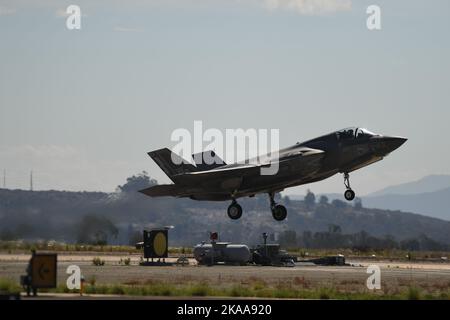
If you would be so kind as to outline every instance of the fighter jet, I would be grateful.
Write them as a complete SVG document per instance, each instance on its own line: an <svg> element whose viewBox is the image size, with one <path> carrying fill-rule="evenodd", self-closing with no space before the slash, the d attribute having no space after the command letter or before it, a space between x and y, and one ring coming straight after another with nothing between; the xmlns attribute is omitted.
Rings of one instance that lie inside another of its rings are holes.
<svg viewBox="0 0 450 320"><path fill-rule="evenodd" d="M243 197L251 197L261 193L269 194L271 214L276 221L283 221L287 216L287 210L285 206L276 203L274 199L275 194L287 188L306 184L326 179L338 173L343 173L345 190L344 196L349 202L355 198L355 193L350 186L350 173L356 170L379 161L406 142L407 138L375 134L364 128L351 127L338 131L279 150L277 155L270 154L245 161L242 163L226 164L212 151L206 151L200 154L193 155L194 159L202 159L194 164L184 161L179 157L166 148L148 152L150 156L175 184L158 185L139 191L151 197L167 196L180 197L188 197L195 200L222 201L232 200L227 211L229 218L236 220L242 216L242 207L237 203L237 199ZM273 165L276 161L279 169L275 175L261 175L261 169ZM211 164L207 164L203 159L207 156L215 160Z"/></svg>

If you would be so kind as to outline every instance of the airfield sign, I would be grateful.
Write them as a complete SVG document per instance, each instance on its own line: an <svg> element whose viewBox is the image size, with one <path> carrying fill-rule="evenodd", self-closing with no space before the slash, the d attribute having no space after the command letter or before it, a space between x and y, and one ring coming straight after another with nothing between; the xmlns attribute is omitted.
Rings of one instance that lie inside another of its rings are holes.
<svg viewBox="0 0 450 320"><path fill-rule="evenodd" d="M56 287L57 279L57 254L40 254L33 254L30 265L31 267L31 287L36 288L52 288Z"/></svg>
<svg viewBox="0 0 450 320"><path fill-rule="evenodd" d="M168 258L168 230L164 228L159 229L153 229L149 231L144 230L143 234L144 242L144 258Z"/></svg>

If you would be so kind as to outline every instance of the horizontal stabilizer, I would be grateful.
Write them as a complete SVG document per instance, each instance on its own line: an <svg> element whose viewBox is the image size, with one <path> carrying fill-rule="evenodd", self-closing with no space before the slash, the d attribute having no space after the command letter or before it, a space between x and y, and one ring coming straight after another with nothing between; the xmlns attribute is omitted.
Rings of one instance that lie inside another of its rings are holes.
<svg viewBox="0 0 450 320"><path fill-rule="evenodd" d="M173 196L175 197L181 195L182 189L176 185L174 184L171 184L167 185L158 185L154 186L141 190L139 190L139 192L151 197L169 196Z"/></svg>

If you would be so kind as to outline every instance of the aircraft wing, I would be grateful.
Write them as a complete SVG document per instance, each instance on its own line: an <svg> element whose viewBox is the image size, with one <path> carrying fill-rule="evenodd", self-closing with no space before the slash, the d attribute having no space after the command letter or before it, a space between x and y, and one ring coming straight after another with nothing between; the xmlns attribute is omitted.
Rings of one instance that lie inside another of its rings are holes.
<svg viewBox="0 0 450 320"><path fill-rule="evenodd" d="M199 178L203 179L204 178L218 178L224 176L230 176L231 173L234 173L239 176L243 176L255 174L260 168L265 166L269 166L271 164L264 165L260 164L254 165L256 164L242 164L244 165L239 165L222 168L213 169L211 170L194 172L182 174L183 178L191 179Z"/></svg>
<svg viewBox="0 0 450 320"><path fill-rule="evenodd" d="M139 191L144 194L153 197L166 196L183 197L201 194L208 195L205 199L228 199L230 190L235 190L239 188L244 178L255 176L261 174L261 169L279 163L280 167L285 163L290 167L296 166L307 174L312 174L325 153L323 150L308 148L304 147L291 150L283 150L278 158L272 158L268 157L259 163L225 165L220 167L203 171L195 171L180 173L171 177L178 182L174 184L153 186ZM280 185L281 190L284 185Z"/></svg>
<svg viewBox="0 0 450 320"><path fill-rule="evenodd" d="M325 152L322 150L303 147L284 155L280 155L280 158L274 159L268 158L260 163L225 166L205 171L196 171L180 174L180 180L191 181L189 180L204 179L216 179L233 175L241 177L258 174L260 173L261 168L269 167L274 164L289 161L296 156L301 156L305 161L308 157L310 158L320 156L321 158Z"/></svg>

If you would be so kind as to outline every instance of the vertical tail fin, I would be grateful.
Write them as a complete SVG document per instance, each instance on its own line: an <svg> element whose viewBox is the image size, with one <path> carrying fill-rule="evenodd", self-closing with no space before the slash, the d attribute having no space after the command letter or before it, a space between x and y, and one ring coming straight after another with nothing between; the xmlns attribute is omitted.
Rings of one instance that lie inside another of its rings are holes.
<svg viewBox="0 0 450 320"><path fill-rule="evenodd" d="M149 152L148 154L155 162L166 174L173 182L177 182L172 178L176 175L185 173L190 172L197 171L197 168L191 164L186 162L187 161L177 155L167 148L161 149Z"/></svg>
<svg viewBox="0 0 450 320"><path fill-rule="evenodd" d="M214 151L210 150L206 151L204 151L199 153L193 154L192 153L192 157L196 165L196 168L200 171L205 171L210 170L226 165L226 164Z"/></svg>

